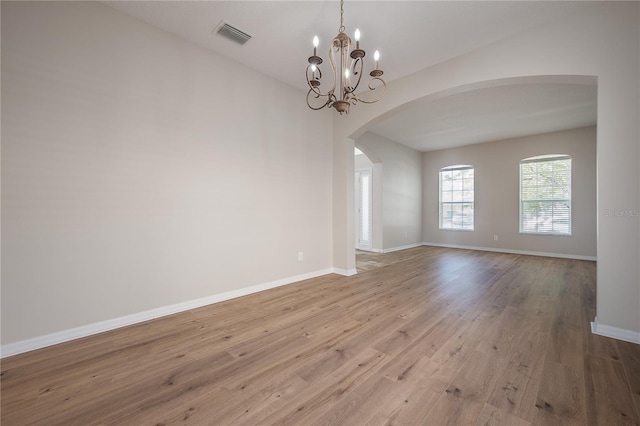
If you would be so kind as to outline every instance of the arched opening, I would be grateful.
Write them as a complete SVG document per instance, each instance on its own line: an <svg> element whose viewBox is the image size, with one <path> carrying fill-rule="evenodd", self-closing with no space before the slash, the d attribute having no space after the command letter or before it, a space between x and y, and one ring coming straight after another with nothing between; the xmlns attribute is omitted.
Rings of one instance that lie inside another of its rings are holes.
<svg viewBox="0 0 640 426"><path fill-rule="evenodd" d="M594 77L586 76L557 76L541 75L498 79L471 83L445 89L419 97L413 99L389 109L372 118L350 133L349 138L363 151L368 148L372 154L379 160L384 157L383 150L371 149L375 144L369 144L365 142L372 134L379 139L379 135L372 133L376 131L378 125L403 112L433 104L439 101L456 97L460 98L473 93L512 86L532 86L534 90L545 85L591 86L594 94L597 81ZM419 245L428 240L423 237L422 224L418 224L419 230L415 231L421 237L404 245L399 238L410 235L407 231L410 227L410 219L404 218L399 219L398 215L388 214L392 207L393 200L382 197L381 220L382 239L384 243L381 247L383 252L410 247L412 245ZM456 240L463 238L462 234L449 234L450 244L464 245ZM498 237L491 231L492 246L504 243L502 238L498 243ZM386 175L390 174L391 165L385 159L385 185L387 185ZM427 209L432 205L425 205L421 199L420 204L422 208ZM551 114L554 112L544 110L540 114ZM355 250L348 255L355 259ZM592 188L592 192L595 199L595 183ZM486 244L466 244L472 246L482 246ZM594 218L593 223L593 234L596 234ZM436 212L435 218L436 230L438 217ZM439 167L443 167L455 163L446 163ZM393 144L393 140L387 141L387 145ZM419 197L425 196L421 189ZM406 161L401 165L406 170ZM417 155L423 155L421 151L416 151ZM406 178L402 182L406 188ZM421 216L428 213L420 211ZM388 238L395 231L395 236ZM403 212L407 209L396 209ZM354 185L355 181L347 184ZM396 196L397 191L393 191Z"/></svg>

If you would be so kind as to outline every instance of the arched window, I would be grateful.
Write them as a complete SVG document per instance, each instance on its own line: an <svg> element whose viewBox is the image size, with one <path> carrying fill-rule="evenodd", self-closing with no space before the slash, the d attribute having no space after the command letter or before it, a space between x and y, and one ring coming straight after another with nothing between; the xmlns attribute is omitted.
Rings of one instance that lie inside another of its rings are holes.
<svg viewBox="0 0 640 426"><path fill-rule="evenodd" d="M520 160L520 233L555 235L571 235L571 157L567 155L543 155Z"/></svg>
<svg viewBox="0 0 640 426"><path fill-rule="evenodd" d="M454 230L474 230L474 168L470 165L455 165L442 168L439 173L439 192L440 196L439 203L439 225L440 229Z"/></svg>

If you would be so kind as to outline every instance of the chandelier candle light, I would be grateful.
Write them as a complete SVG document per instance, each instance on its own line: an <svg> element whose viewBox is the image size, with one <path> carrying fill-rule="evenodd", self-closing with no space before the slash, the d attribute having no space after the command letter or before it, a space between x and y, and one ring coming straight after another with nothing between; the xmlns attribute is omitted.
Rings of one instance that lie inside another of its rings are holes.
<svg viewBox="0 0 640 426"><path fill-rule="evenodd" d="M376 49L374 54L375 68L369 73L370 77L367 88L372 91L379 89L380 96L373 100L366 100L361 98L355 93L361 81L364 63L365 50L360 49L360 32L357 28L354 33L355 47L352 51L353 45L351 39L345 33L345 28L343 24L344 6L344 0L341 0L341 10L339 34L332 40L329 52L329 59L334 79L332 87L324 94L320 89L322 74L320 67L323 61L321 57L317 56L317 48L320 40L315 35L313 39L313 56L308 58L309 65L306 70L306 77L309 88L307 95L307 105L314 110L319 110L325 107L334 107L341 115L349 112L350 104L365 103L375 103L383 97L386 91L386 83L381 77L383 73L379 68L379 53Z"/></svg>

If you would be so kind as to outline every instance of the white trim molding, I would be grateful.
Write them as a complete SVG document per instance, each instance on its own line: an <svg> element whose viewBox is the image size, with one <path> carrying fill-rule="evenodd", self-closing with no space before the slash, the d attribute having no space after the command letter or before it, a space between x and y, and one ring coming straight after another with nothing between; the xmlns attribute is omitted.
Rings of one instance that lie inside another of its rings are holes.
<svg viewBox="0 0 640 426"><path fill-rule="evenodd" d="M235 290L163 307L74 328L4 345L0 349L0 358L11 356L85 337L115 329L166 316L251 294L270 289L336 272L334 268L321 270ZM356 274L354 269L351 275Z"/></svg>
<svg viewBox="0 0 640 426"><path fill-rule="evenodd" d="M592 323L591 321L591 330L593 334L616 339L636 344L640 344L640 332L609 326L603 324L599 324L596 317Z"/></svg>
<svg viewBox="0 0 640 426"><path fill-rule="evenodd" d="M412 248L419 247L424 245L424 243L415 243L407 245L384 249L380 252L384 253L388 253Z"/></svg>
<svg viewBox="0 0 640 426"><path fill-rule="evenodd" d="M420 242L419 243L415 243L407 245L389 248L388 249L370 248L356 248L357 251L364 251L368 252L381 253L381 254L394 252L412 248L419 247L425 245L424 243Z"/></svg>
<svg viewBox="0 0 640 426"><path fill-rule="evenodd" d="M364 248L360 247L359 249L357 246L356 251L361 251L379 253L383 253L383 251L382 249L374 248Z"/></svg>
<svg viewBox="0 0 640 426"><path fill-rule="evenodd" d="M355 268L353 269L345 270L347 269L338 268L334 268L330 271L332 272L341 275L349 277L357 274L357 270Z"/></svg>
<svg viewBox="0 0 640 426"><path fill-rule="evenodd" d="M471 246L423 242L422 245L427 246L442 247L447 248L462 249L484 251L503 253L526 255L548 257L572 259L578 260L597 261L597 257L595 256L574 255L570 254L555 253L531 251L518 250L487 247Z"/></svg>

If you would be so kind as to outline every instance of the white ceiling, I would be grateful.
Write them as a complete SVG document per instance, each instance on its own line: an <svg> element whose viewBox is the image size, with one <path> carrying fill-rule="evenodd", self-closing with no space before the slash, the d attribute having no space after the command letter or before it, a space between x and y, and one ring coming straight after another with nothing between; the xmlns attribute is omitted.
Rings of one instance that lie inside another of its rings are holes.
<svg viewBox="0 0 640 426"><path fill-rule="evenodd" d="M420 151L427 151L524 136L596 125L597 97L597 87L593 85L563 84L516 84L476 90L453 95L433 101L424 100L376 125L370 131Z"/></svg>
<svg viewBox="0 0 640 426"><path fill-rule="evenodd" d="M308 56L312 54L312 38L316 33L320 39L319 55L326 58L330 40L338 33L340 10L339 1L106 1L107 5L265 74L306 92L305 70ZM361 45L370 60L375 49L381 52L380 65L388 82L527 30L548 24L565 16L593 6L591 2L552 1L370 1L346 0L344 8L345 31L352 34L356 27L362 32ZM550 87L538 87L535 92L522 88L494 88L428 103L417 103L414 108L379 124L374 131L389 138L421 150L434 149L463 141L483 141L488 137L513 137L513 119L518 118L518 129L523 129L528 116L531 120L529 131L552 131L567 110L575 122L586 123L587 106L570 103L589 103L576 87L557 90ZM212 32L222 20L253 36L251 40L242 46ZM522 94L536 98L536 105L523 101ZM429 135L429 142L418 142L424 135ZM301 107L306 102L301 93ZM551 115L554 104L557 111ZM545 128L545 120L551 121ZM444 123L452 123L447 129ZM492 102L488 109L486 102Z"/></svg>

